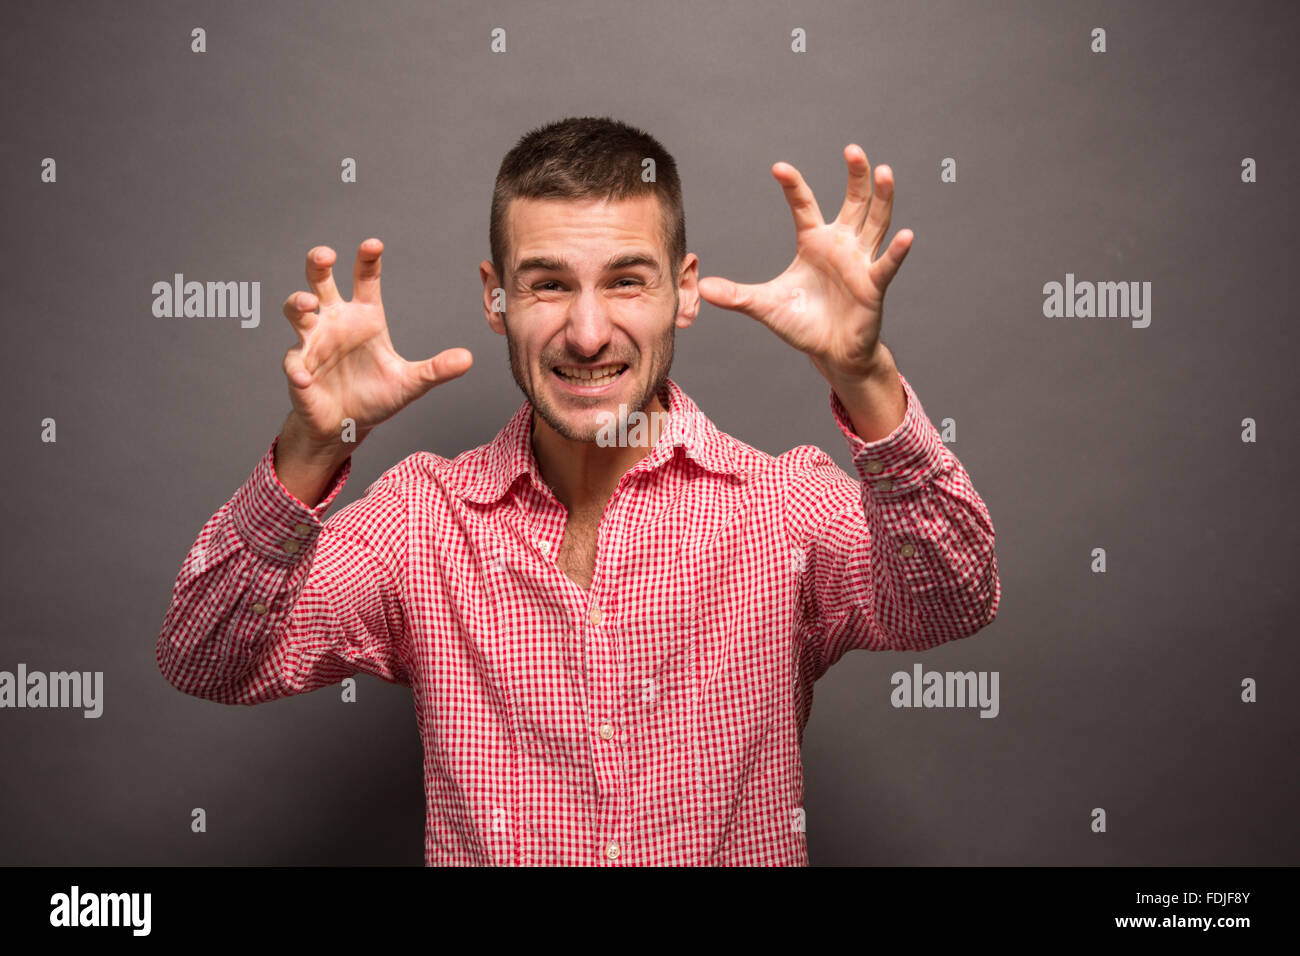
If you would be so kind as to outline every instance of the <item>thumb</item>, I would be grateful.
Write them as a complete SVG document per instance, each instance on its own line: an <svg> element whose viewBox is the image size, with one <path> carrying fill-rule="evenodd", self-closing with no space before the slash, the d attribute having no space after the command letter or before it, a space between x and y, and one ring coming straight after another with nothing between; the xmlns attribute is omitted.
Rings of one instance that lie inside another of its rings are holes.
<svg viewBox="0 0 1300 956"><path fill-rule="evenodd" d="M758 318L759 286L740 284L722 277L711 276L699 279L698 288L701 296L710 303L721 308L741 312L754 318Z"/></svg>
<svg viewBox="0 0 1300 956"><path fill-rule="evenodd" d="M408 363L408 370L416 390L415 398L421 396L434 387L461 376L472 366L472 354L465 348L452 348L439 353L430 359L417 363Z"/></svg>

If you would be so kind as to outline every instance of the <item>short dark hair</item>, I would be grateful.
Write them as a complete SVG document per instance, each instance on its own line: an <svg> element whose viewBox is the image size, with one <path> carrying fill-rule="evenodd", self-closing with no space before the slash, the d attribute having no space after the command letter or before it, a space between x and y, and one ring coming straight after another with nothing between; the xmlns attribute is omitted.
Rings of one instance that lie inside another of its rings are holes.
<svg viewBox="0 0 1300 956"><path fill-rule="evenodd" d="M669 257L670 278L674 281L687 250L681 185L675 161L659 141L646 132L608 117L571 117L528 131L503 158L494 186L489 227L492 262L500 281L505 282L503 267L507 263L506 216L509 204L515 198L620 200L650 194L658 196L663 218L663 238ZM648 182L643 178L644 160L653 160L654 179Z"/></svg>

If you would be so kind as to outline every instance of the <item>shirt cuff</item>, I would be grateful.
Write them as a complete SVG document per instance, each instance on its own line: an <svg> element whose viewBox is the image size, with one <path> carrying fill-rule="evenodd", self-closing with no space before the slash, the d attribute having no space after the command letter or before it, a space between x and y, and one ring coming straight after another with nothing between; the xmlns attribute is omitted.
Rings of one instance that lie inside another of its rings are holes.
<svg viewBox="0 0 1300 956"><path fill-rule="evenodd" d="M854 465L860 477L876 498L890 498L902 496L922 486L941 471L947 451L940 436L926 415L919 399L903 375L898 373L905 394L906 408L903 421L886 437L870 442L865 441L855 431L846 408L832 388L830 395L831 409L837 424L849 445Z"/></svg>
<svg viewBox="0 0 1300 956"><path fill-rule="evenodd" d="M319 503L310 508L297 499L283 484L275 473L274 459L278 435L233 498L231 512L234 525L244 543L261 557L286 564L294 563L315 541L324 525L322 516L347 481L351 468L351 455L347 458L336 474L333 484Z"/></svg>

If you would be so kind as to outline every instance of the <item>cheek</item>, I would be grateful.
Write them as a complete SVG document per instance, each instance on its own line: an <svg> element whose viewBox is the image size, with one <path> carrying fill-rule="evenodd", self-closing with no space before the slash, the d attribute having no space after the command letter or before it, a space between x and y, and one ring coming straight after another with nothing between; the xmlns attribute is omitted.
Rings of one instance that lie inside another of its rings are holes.
<svg viewBox="0 0 1300 956"><path fill-rule="evenodd" d="M643 293L637 296L626 296L609 303L610 313L622 326L630 337L648 346L661 340L664 336L661 330L675 323L677 308L673 297Z"/></svg>
<svg viewBox="0 0 1300 956"><path fill-rule="evenodd" d="M549 340L545 329L557 329L561 327L559 323L547 323L535 308L524 309L517 306L508 311L507 338L511 349L523 364L534 364Z"/></svg>

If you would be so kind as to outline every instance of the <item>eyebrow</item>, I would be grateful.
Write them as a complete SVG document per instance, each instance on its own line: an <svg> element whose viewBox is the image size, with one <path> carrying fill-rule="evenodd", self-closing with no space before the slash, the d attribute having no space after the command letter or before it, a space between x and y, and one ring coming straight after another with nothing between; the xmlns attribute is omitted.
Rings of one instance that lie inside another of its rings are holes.
<svg viewBox="0 0 1300 956"><path fill-rule="evenodd" d="M613 271L637 267L647 267L655 271L659 271L659 262L654 256L644 253L628 253L612 257L604 264L603 271ZM558 272L571 271L571 267L565 259L548 256L531 256L520 261L515 268L516 274L534 271L553 271Z"/></svg>

